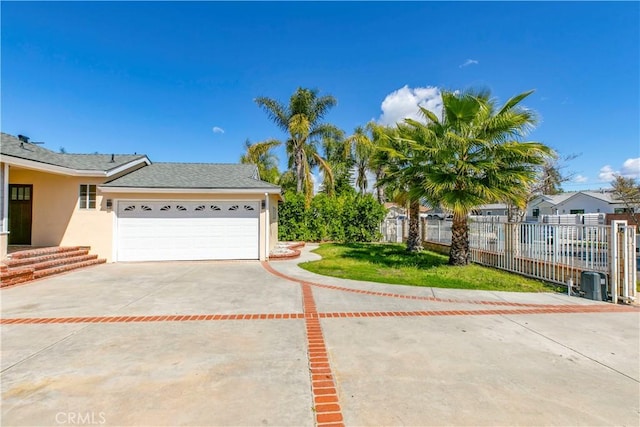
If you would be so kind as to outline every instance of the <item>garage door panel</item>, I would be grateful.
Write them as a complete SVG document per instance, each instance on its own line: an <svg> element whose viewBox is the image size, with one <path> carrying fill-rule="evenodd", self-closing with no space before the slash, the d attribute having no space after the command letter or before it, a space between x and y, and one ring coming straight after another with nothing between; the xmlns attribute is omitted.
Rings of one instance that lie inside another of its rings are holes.
<svg viewBox="0 0 640 427"><path fill-rule="evenodd" d="M118 209L118 240L117 259L121 261L183 260L228 259L257 259L259 248L259 202L187 202L132 202L120 203Z"/></svg>

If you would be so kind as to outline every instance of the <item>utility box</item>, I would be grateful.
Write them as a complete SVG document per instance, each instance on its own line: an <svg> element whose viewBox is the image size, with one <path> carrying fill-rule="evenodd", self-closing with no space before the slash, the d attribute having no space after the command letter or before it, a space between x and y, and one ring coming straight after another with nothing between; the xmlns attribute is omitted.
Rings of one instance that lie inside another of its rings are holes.
<svg viewBox="0 0 640 427"><path fill-rule="evenodd" d="M580 290L586 298L599 301L608 301L606 278L606 275L603 273L588 271L582 271L581 276Z"/></svg>

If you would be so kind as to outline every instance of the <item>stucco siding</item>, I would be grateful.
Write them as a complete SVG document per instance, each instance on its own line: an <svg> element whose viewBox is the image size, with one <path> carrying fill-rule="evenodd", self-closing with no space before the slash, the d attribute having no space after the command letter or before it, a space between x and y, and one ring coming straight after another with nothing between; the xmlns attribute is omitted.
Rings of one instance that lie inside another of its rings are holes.
<svg viewBox="0 0 640 427"><path fill-rule="evenodd" d="M269 248L269 252L276 246L278 239L278 226L279 206L278 201L280 200L279 196L271 195L269 200L270 212L269 219L270 217L270 225Z"/></svg>
<svg viewBox="0 0 640 427"><path fill-rule="evenodd" d="M111 252L111 239L110 235L112 220L111 213L106 211L101 194L96 194L96 209L78 209L79 184L93 184L98 185L103 182L104 178L93 178L73 177L10 167L9 178L9 184L33 184L32 203L32 246L91 246L92 252L102 256Z"/></svg>
<svg viewBox="0 0 640 427"><path fill-rule="evenodd" d="M91 252L97 254L109 262L113 261L116 209L117 201L126 200L247 200L263 202L265 193L237 194L186 194L112 193L103 193L97 188L96 209L79 209L79 190L81 184L94 184L98 186L105 182L105 178L85 178L53 174L14 167L10 167L9 184L33 184L32 209L32 246L91 246ZM266 211L262 208L259 218L259 258L264 260L277 241L277 216L270 215L270 227L266 226ZM277 214L277 196L270 196L270 205L274 206ZM269 247L267 248L267 230L270 230ZM107 208L107 199L112 200L112 208Z"/></svg>

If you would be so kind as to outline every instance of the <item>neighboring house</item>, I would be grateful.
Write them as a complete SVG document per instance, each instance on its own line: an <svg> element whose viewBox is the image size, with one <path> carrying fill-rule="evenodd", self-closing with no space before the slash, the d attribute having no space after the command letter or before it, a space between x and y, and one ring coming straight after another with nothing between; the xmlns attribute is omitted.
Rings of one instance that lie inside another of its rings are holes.
<svg viewBox="0 0 640 427"><path fill-rule="evenodd" d="M387 208L387 214L385 219L392 219L400 217L406 219L407 213L405 208L395 203L386 202L383 205L386 210ZM421 205L419 209L420 214L418 215L422 218L426 218L430 210L428 207Z"/></svg>
<svg viewBox="0 0 640 427"><path fill-rule="evenodd" d="M6 255L7 245L58 246L90 246L93 252L111 262L124 261L230 259L266 259L277 241L277 205L281 199L280 187L260 180L254 165L197 163L152 163L145 155L79 154L56 153L2 132L1 137L0 179L1 195L0 211L2 220L0 248L2 259Z"/></svg>
<svg viewBox="0 0 640 427"><path fill-rule="evenodd" d="M502 203L495 203L493 204L487 204L479 206L473 209L472 215L483 216L506 216L508 213L508 208L506 204Z"/></svg>
<svg viewBox="0 0 640 427"><path fill-rule="evenodd" d="M547 195L542 195L535 198L530 202L527 208L527 216L536 218L542 215L586 214L595 213L621 213L625 212L625 206L623 202L614 198L612 192L602 191L581 191L577 192L563 193L551 196Z"/></svg>

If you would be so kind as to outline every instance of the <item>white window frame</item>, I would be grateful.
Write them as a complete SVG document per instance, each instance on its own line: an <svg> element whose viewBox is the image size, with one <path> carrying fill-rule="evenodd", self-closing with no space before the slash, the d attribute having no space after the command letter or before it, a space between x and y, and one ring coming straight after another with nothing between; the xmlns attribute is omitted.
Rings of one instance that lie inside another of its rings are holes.
<svg viewBox="0 0 640 427"><path fill-rule="evenodd" d="M78 208L81 210L93 210L97 209L97 184L80 184L79 188L78 199ZM86 187L85 194L83 196L83 187ZM93 187L94 192L91 192L91 187ZM93 207L90 206L93 200ZM93 195L93 199L92 201L91 195ZM84 202L84 207L82 206Z"/></svg>

